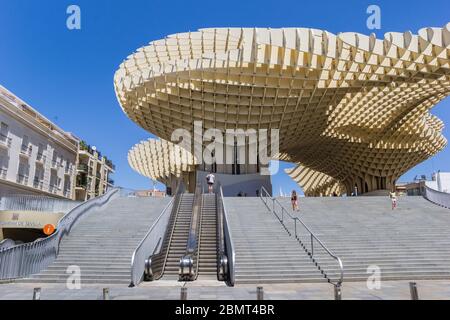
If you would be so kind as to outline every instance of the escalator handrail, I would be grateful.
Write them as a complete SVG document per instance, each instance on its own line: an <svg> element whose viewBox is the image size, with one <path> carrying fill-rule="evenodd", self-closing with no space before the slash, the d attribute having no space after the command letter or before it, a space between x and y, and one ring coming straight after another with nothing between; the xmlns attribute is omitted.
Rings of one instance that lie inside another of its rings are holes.
<svg viewBox="0 0 450 320"><path fill-rule="evenodd" d="M201 221L202 195L202 189L201 185L198 181L195 189L194 198L192 208L192 214L190 224L188 240L186 246L185 254L180 261L180 280L196 280L198 272L198 257L200 242L201 225ZM189 270L193 270L191 274L182 274ZM186 265L187 262L190 265Z"/></svg>
<svg viewBox="0 0 450 320"><path fill-rule="evenodd" d="M181 196L184 191L184 186L182 182L178 184L178 186L175 195L162 211L147 233L133 252L131 260L131 286L136 286L142 281L145 269L145 260L150 257L160 253L162 249L163 243L162 239L164 239L169 231L169 223L173 215L177 214L179 204ZM165 261L162 269L164 270Z"/></svg>
<svg viewBox="0 0 450 320"><path fill-rule="evenodd" d="M223 226L219 226L219 230L224 233L219 239L219 246L218 250L223 252L227 259L227 270L226 281L229 286L234 286L235 280L235 253L232 234L231 230L229 226L229 221L223 194L223 189L221 185L219 185L217 194L217 209L219 214L222 218L221 222Z"/></svg>
<svg viewBox="0 0 450 320"><path fill-rule="evenodd" d="M176 217L178 214L181 201L183 194L185 191L185 186L183 182L181 181L178 186L175 195L174 200L174 204L173 204L169 221L173 218L174 219L174 223L171 230L169 230L170 226L169 224L167 225L165 233L163 237L163 239L167 236L170 231L169 245L165 254L162 267L160 276L158 279L162 277L163 276L166 265L169 252L170 244L171 244L175 228Z"/></svg>
<svg viewBox="0 0 450 320"><path fill-rule="evenodd" d="M132 254L131 263L131 285L133 286L137 285L141 282L145 267L145 259L147 259L149 255L146 253L151 252L151 256L159 253L161 249L162 245L162 241L161 240L164 236L164 232L160 231L164 228L165 230L168 222L170 218L170 214L167 214L172 210L168 210L175 203L175 198L172 198L169 202L164 208L161 213L151 227ZM158 239L155 246L155 238Z"/></svg>

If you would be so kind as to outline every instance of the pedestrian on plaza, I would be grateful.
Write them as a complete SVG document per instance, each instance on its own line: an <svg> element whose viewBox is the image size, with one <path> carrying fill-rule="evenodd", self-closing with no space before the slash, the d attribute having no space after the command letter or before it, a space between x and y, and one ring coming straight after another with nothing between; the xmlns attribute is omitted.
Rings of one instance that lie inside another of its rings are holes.
<svg viewBox="0 0 450 320"><path fill-rule="evenodd" d="M206 177L207 182L208 186L208 190L211 195L213 192L215 181L215 177L213 173L211 171Z"/></svg>
<svg viewBox="0 0 450 320"><path fill-rule="evenodd" d="M392 192L390 192L390 197L392 206L392 210L395 210L397 207L397 196L395 190L392 190Z"/></svg>
<svg viewBox="0 0 450 320"><path fill-rule="evenodd" d="M291 202L293 211L299 211L298 198L297 194L295 190L293 190L291 196Z"/></svg>

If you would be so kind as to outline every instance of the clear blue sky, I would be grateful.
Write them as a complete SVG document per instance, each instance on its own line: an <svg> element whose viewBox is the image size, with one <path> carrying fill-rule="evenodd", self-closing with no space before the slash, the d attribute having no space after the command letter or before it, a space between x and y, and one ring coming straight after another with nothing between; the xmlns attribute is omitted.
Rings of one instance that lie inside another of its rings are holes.
<svg viewBox="0 0 450 320"><path fill-rule="evenodd" d="M113 90L113 76L120 63L137 48L172 33L192 31L205 27L309 27L327 30L334 33L352 31L368 34L372 32L366 28L366 9L371 4L380 5L382 12L382 29L376 32L379 38L387 31L417 31L421 28L432 26L441 27L450 21L450 0L370 1L353 0L339 1L319 1L281 0L273 1L229 0L225 1L83 0L0 0L0 83L33 106L64 129L72 132L92 145L96 146L117 165L116 184L131 188L150 188L149 181L133 172L127 162L127 153L132 145L151 136L127 118L119 106ZM401 180L411 180L417 174L430 174L435 170L450 171L450 150L446 150L407 173ZM66 8L72 4L80 5L82 17L82 30L72 32L66 28ZM281 174L274 177L274 190L278 191L282 184L284 192L297 187L280 169ZM450 102L448 98L434 109L434 113L450 126ZM281 169L293 166L289 164L282 164ZM450 138L449 128L443 133Z"/></svg>

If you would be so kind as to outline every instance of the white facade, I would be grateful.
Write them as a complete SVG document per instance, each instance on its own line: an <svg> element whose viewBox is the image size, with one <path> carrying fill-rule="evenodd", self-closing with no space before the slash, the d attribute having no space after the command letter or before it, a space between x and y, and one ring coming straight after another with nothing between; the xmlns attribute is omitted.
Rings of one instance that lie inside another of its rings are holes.
<svg viewBox="0 0 450 320"><path fill-rule="evenodd" d="M75 184L78 144L79 140L69 133L63 131L32 108L0 85L0 196L11 194L38 194L62 198L75 199Z"/></svg>
<svg viewBox="0 0 450 320"><path fill-rule="evenodd" d="M438 172L437 174L436 172L434 179L432 179L436 181L436 190L440 191L441 192L450 193L450 173L448 172Z"/></svg>

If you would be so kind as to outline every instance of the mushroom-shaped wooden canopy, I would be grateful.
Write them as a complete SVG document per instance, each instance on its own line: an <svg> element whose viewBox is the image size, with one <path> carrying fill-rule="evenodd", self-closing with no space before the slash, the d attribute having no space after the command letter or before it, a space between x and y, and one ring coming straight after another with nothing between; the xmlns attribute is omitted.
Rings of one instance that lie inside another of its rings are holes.
<svg viewBox="0 0 450 320"><path fill-rule="evenodd" d="M190 172L194 170L194 159L191 153L177 145L162 139L158 140L154 139L150 139L135 145L128 153L128 162L133 169L140 174L153 180L159 181L169 186L172 178L179 178L185 172Z"/></svg>
<svg viewBox="0 0 450 320"><path fill-rule="evenodd" d="M280 159L293 162L315 172L319 172L344 185L349 193L357 185L362 192L389 188L406 171L443 149L448 141L442 136L443 122L428 112L450 93L450 23L442 28L423 28L418 34L390 32L383 39L352 32L335 35L326 31L302 28L212 28L169 36L139 49L122 63L114 78L117 99L127 116L143 128L160 137L169 140L173 131L180 128L192 131L193 121L203 121L204 129L280 129Z"/></svg>

